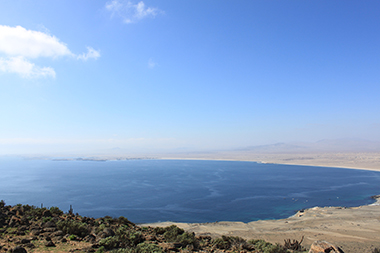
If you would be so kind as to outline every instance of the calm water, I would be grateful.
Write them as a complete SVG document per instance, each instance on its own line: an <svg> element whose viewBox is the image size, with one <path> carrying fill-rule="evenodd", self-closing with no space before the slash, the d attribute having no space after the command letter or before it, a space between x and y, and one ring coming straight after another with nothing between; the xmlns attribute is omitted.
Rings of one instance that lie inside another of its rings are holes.
<svg viewBox="0 0 380 253"><path fill-rule="evenodd" d="M122 215L137 223L164 221L194 222L239 221L247 222L262 219L274 219L285 218L294 214L296 210L318 206L354 206L372 203L371 195L380 194L380 172L332 168L268 164L260 164L251 162L206 161L160 160L139 160L98 162L86 161L62 161L7 159L0 159L0 199L11 205L20 203L40 206L42 202L46 207L57 206L66 212L72 204L75 211L84 216L98 217L108 215L117 217Z"/></svg>

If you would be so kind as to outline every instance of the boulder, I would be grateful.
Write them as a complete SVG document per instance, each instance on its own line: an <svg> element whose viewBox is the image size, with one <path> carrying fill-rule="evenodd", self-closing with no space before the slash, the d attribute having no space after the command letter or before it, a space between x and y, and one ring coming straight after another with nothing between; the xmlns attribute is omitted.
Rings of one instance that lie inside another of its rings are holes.
<svg viewBox="0 0 380 253"><path fill-rule="evenodd" d="M30 231L32 235L37 236L41 234L42 232L42 230L40 229L33 229Z"/></svg>
<svg viewBox="0 0 380 253"><path fill-rule="evenodd" d="M45 228L55 228L56 226L55 222L53 221L49 221L47 222L42 224L42 227Z"/></svg>
<svg viewBox="0 0 380 253"><path fill-rule="evenodd" d="M92 243L96 242L96 237L95 236L91 234L92 235L87 235L84 239L84 241Z"/></svg>
<svg viewBox="0 0 380 253"><path fill-rule="evenodd" d="M51 236L52 237L64 236L64 232L60 230L57 231L52 233Z"/></svg>
<svg viewBox="0 0 380 253"><path fill-rule="evenodd" d="M310 253L344 253L340 248L333 245L328 242L324 241L315 241L311 246L309 252Z"/></svg>
<svg viewBox="0 0 380 253"><path fill-rule="evenodd" d="M30 243L30 240L26 238L24 238L19 242L22 244L26 244Z"/></svg>
<svg viewBox="0 0 380 253"><path fill-rule="evenodd" d="M50 210L45 210L44 212L43 210L42 216L45 217L52 217L52 214Z"/></svg>
<svg viewBox="0 0 380 253"><path fill-rule="evenodd" d="M35 245L32 243L30 242L24 245L24 246L28 248L32 248L31 249L35 248Z"/></svg>
<svg viewBox="0 0 380 253"><path fill-rule="evenodd" d="M55 247L56 245L51 241L47 241L45 244L46 247Z"/></svg>
<svg viewBox="0 0 380 253"><path fill-rule="evenodd" d="M26 249L20 246L17 246L13 248L10 250L10 252L15 253L27 253Z"/></svg>
<svg viewBox="0 0 380 253"><path fill-rule="evenodd" d="M103 231L104 234L105 232L106 237L113 236L115 235L115 233L112 229L108 228L105 228Z"/></svg>
<svg viewBox="0 0 380 253"><path fill-rule="evenodd" d="M54 227L46 227L48 228L44 228L43 231L44 232L48 232L52 233L57 231L58 229Z"/></svg>

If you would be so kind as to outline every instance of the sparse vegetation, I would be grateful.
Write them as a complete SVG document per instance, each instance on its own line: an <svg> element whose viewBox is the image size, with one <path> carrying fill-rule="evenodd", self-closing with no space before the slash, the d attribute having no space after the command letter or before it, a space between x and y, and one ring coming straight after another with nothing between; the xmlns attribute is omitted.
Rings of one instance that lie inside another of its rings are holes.
<svg viewBox="0 0 380 253"><path fill-rule="evenodd" d="M114 218L107 216L97 219L75 215L71 212L65 214L57 207L46 208L26 205L6 206L4 201L0 201L0 242L1 250L7 251L16 246L24 247L36 251L49 251L53 248L58 252L76 251L85 252L141 253L186 252L244 252L267 253L277 253L298 252L305 249L301 246L302 241L286 239L284 246L278 244L274 245L262 240L253 240L247 241L243 238L232 236L223 236L219 238L212 238L208 236L197 236L193 233L189 233L174 225L166 227L139 227L124 217ZM372 253L380 253L377 247Z"/></svg>
<svg viewBox="0 0 380 253"><path fill-rule="evenodd" d="M274 245L270 243L263 240L251 240L247 242L255 246L253 247L263 253L285 253L290 252L282 246L278 244L276 244Z"/></svg>
<svg viewBox="0 0 380 253"><path fill-rule="evenodd" d="M62 231L64 232L62 233L76 235L82 237L83 237L89 234L89 228L87 224L85 223L73 220L61 220L56 223L58 229Z"/></svg>

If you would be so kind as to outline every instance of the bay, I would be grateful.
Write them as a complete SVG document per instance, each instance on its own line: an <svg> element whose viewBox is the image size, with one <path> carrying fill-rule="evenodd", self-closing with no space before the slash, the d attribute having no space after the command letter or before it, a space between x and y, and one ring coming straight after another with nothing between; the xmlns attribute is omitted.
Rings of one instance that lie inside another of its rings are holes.
<svg viewBox="0 0 380 253"><path fill-rule="evenodd" d="M107 215L114 217L123 216L136 223L145 223L165 221L188 222L240 221L247 222L262 219L277 219L289 217L298 210L318 206L344 206L349 207L369 204L373 202L372 195L380 194L380 172L337 168L270 164L264 164L252 162L184 160L150 160L98 161L77 161L29 160L9 158L1 158L0 163L0 198L8 204L14 205L18 203L49 207L56 206L66 212L72 205L75 212L83 216L99 217Z"/></svg>

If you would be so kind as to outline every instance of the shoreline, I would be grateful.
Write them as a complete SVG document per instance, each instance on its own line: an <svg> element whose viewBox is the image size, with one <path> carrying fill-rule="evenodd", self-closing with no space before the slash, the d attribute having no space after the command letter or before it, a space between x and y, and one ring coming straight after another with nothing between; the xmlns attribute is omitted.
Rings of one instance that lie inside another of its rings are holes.
<svg viewBox="0 0 380 253"><path fill-rule="evenodd" d="M371 252L374 247L380 248L380 195L376 195L375 202L368 205L353 207L342 207L338 206L326 207L314 207L299 211L295 214L285 219L271 220L259 220L246 223L242 222L229 222L223 221L208 223L192 223L166 222L138 224L140 226L160 227L165 226L175 225L189 232L193 232L197 235L202 235L215 237L226 236L238 236L247 239L262 239L269 242L283 244L284 239L294 239L299 240L304 236L303 246L309 247L315 240L324 240L342 248L345 253L366 252Z"/></svg>
<svg viewBox="0 0 380 253"><path fill-rule="evenodd" d="M206 161L224 161L245 162L254 162L260 164L273 164L284 165L305 166L316 167L335 168L348 169L363 170L380 172L380 167L379 169L371 168L351 167L345 166L334 166L317 164L315 165L308 164L290 163L267 162L265 161L248 160L228 159L218 159L220 158L214 159L210 159L206 158L202 159L198 158L157 158L157 160L188 160L195 161L193 160Z"/></svg>
<svg viewBox="0 0 380 253"><path fill-rule="evenodd" d="M189 232L193 232L198 235L207 235L216 237L224 235L233 236L238 236L248 239L262 239L274 243L278 243L282 244L285 238L300 240L304 236L304 246L310 247L313 242L317 240L324 240L342 248L344 252L348 253L365 252L372 252L374 247L380 247L380 195L375 195L373 203L366 205L354 207L342 207L338 206L320 207L314 207L303 210L299 210L296 214L284 219L270 220L259 220L246 223L242 222L225 222L201 223L187 223L167 222L139 224L141 226L166 226L175 225ZM337 161L330 161L326 164L316 159L314 161L305 163L295 161L290 159L284 163L283 159L272 159L276 156L272 154L271 159L263 159L259 160L260 163L321 167L326 167L363 170L380 172L380 167L377 162L366 166L361 163L347 164L347 162ZM227 161L237 161L258 162L258 159L246 159L205 157L201 158L187 157L163 157L160 159L171 160L204 160ZM378 158L380 154L374 153L375 157Z"/></svg>

